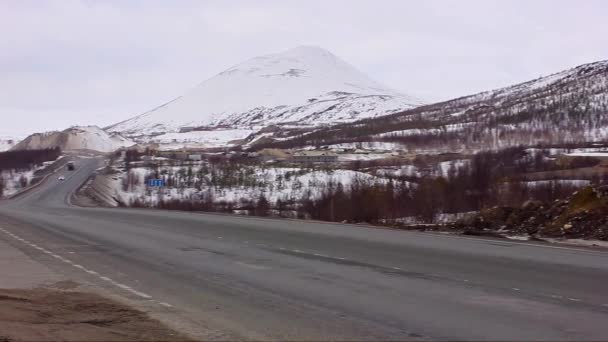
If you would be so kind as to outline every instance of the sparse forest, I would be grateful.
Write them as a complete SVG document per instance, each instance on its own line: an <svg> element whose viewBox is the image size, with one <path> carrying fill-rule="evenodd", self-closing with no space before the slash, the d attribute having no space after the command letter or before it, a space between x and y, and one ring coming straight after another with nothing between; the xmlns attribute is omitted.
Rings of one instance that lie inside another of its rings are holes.
<svg viewBox="0 0 608 342"><path fill-rule="evenodd" d="M60 157L62 151L58 148L53 149L27 150L0 152L0 198L8 194L10 194L29 185L34 173L34 169L46 162L55 160Z"/></svg>
<svg viewBox="0 0 608 342"><path fill-rule="evenodd" d="M43 162L55 160L61 155L61 150L57 147L52 149L27 150L0 152L0 171L5 170L27 170L32 168L37 165L41 165Z"/></svg>
<svg viewBox="0 0 608 342"><path fill-rule="evenodd" d="M164 209L199 211L244 212L250 215L294 217L341 222L395 223L410 222L436 223L447 215L458 215L500 205L518 206L532 199L547 203L563 198L580 188L583 184L558 179L538 182L527 180L527 174L595 167L599 163L599 159L587 157L571 157L564 161L548 157L546 149L529 149L522 147L513 147L495 151L478 152L466 162L452 163L444 174L436 171L406 175L387 174L379 176L373 171L391 166L400 167L396 160L356 161L337 170L329 166L291 167L266 166L246 158L225 158L214 156L202 162L182 162L173 160L151 164L143 168L140 161L134 167L132 156L125 159L125 172L121 180L121 191L126 192L139 191L143 196L132 197L121 205L140 207L152 205ZM166 190L143 189L148 179L165 179ZM430 162L420 155L410 167L426 168ZM608 183L608 174L587 181L596 184Z"/></svg>

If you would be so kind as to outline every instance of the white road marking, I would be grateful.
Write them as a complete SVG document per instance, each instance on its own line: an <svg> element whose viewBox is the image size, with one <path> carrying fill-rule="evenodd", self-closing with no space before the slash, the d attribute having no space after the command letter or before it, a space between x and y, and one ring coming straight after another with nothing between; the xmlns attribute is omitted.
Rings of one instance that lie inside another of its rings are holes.
<svg viewBox="0 0 608 342"><path fill-rule="evenodd" d="M244 267L257 270L264 270L269 268L269 267L253 264L251 264L239 261L235 261L235 264Z"/></svg>
<svg viewBox="0 0 608 342"><path fill-rule="evenodd" d="M142 298L149 299L153 298L149 295L144 293L136 290L127 285L117 282L108 277L100 275L100 274L81 265L75 263L70 260L63 257L35 244L21 238L14 234L9 232L1 227L0 230L10 236L19 241L24 243L53 257L76 268L80 269L89 274L96 276L100 279L108 282L117 287L127 291L133 294ZM163 302L159 302L160 305L167 306L171 307L171 305Z"/></svg>
<svg viewBox="0 0 608 342"><path fill-rule="evenodd" d="M512 288L512 290L516 291L520 291L520 289L518 288L514 288L516 287Z"/></svg>
<svg viewBox="0 0 608 342"><path fill-rule="evenodd" d="M580 300L582 299L575 298L568 298L568 300L578 302L582 301Z"/></svg>
<svg viewBox="0 0 608 342"><path fill-rule="evenodd" d="M391 267L396 270L401 270L401 268L397 267Z"/></svg>

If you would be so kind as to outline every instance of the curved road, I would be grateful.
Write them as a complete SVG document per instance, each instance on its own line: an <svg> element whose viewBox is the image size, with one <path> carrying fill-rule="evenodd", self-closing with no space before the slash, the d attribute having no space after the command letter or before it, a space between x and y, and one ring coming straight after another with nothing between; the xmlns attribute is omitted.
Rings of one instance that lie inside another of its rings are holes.
<svg viewBox="0 0 608 342"><path fill-rule="evenodd" d="M30 192L0 205L0 238L9 240L34 258L54 268L69 267L82 281L105 283L121 295L163 306L172 314L199 330L198 336L206 339L357 340L608 340L608 253L600 250L398 231L357 226L153 210L84 208L71 206L67 198L102 162L97 159L79 159L77 171L61 172ZM68 177L63 183L56 180L60 173Z"/></svg>

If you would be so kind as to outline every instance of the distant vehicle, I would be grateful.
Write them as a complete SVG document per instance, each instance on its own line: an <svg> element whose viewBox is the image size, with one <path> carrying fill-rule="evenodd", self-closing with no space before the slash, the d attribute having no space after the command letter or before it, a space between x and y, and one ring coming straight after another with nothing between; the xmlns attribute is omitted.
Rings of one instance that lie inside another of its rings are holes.
<svg viewBox="0 0 608 342"><path fill-rule="evenodd" d="M64 181L65 179L65 177L63 176L61 176L59 177L58 178L59 181Z"/></svg>
<svg viewBox="0 0 608 342"><path fill-rule="evenodd" d="M67 164L67 170L71 171L75 170L75 165L74 161L69 161Z"/></svg>

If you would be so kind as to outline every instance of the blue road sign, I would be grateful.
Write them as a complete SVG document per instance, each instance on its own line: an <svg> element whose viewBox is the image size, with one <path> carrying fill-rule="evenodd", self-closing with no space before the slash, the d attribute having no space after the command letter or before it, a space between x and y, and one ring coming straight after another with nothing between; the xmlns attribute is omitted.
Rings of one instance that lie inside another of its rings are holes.
<svg viewBox="0 0 608 342"><path fill-rule="evenodd" d="M150 179L148 183L149 186L154 187L161 187L165 186L165 182L164 179Z"/></svg>

